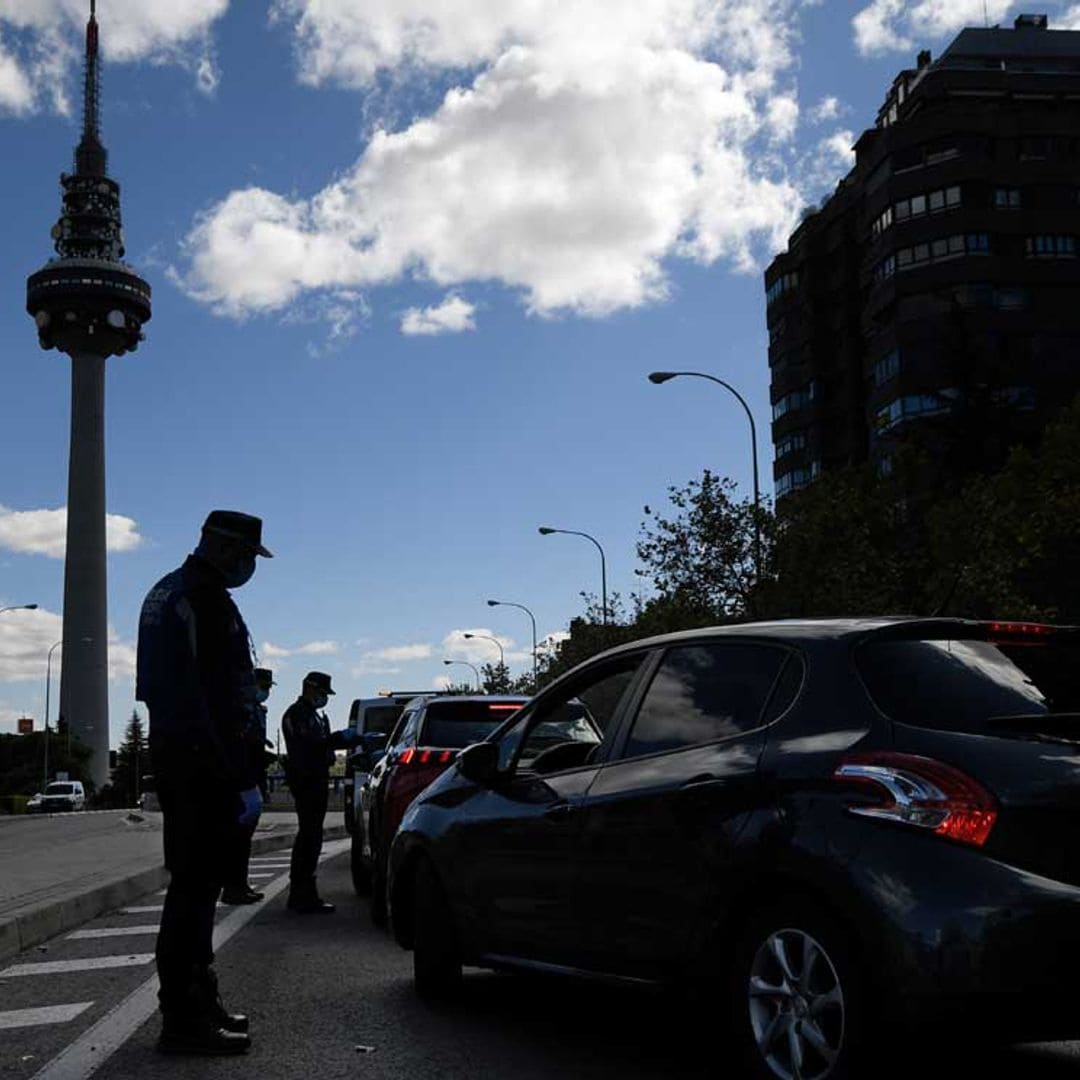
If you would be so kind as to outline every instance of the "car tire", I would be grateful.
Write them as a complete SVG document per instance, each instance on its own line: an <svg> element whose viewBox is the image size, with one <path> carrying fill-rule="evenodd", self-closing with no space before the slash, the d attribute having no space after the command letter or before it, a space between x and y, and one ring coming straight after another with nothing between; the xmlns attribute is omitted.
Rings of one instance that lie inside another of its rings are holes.
<svg viewBox="0 0 1080 1080"><path fill-rule="evenodd" d="M357 896L367 896L371 893L372 883L371 866L364 857L363 850L363 839L362 830L355 827L351 836L350 853L350 868L353 886Z"/></svg>
<svg viewBox="0 0 1080 1080"><path fill-rule="evenodd" d="M844 931L835 919L810 899L793 898L755 912L738 931L728 989L733 1036L739 1046L746 1068L745 1076L763 1080L780 1080L797 1074L805 1080L845 1080L865 1074L857 1069L870 1018L861 965L850 931ZM799 1070L792 1064L801 1055Z"/></svg>
<svg viewBox="0 0 1080 1080"><path fill-rule="evenodd" d="M387 869L386 860L378 849L372 849L372 864L370 894L370 913L373 924L380 927L386 927L388 920L387 889Z"/></svg>
<svg viewBox="0 0 1080 1080"><path fill-rule="evenodd" d="M452 997L461 984L462 968L454 919L441 881L430 859L421 856L415 870L412 886L413 918L413 953L414 987L419 997L428 1002L445 1001Z"/></svg>

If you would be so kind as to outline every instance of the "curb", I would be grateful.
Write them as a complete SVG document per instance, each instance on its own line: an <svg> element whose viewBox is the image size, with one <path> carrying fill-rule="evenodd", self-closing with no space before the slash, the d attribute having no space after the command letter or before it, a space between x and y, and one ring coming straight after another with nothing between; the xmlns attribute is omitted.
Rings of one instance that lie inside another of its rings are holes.
<svg viewBox="0 0 1080 1080"><path fill-rule="evenodd" d="M160 888L169 882L168 872L162 864L97 886L85 892L56 901L43 903L6 919L0 919L0 962L6 961L20 952L76 927L100 914L124 905L152 890ZM252 838L251 854L258 854L291 846L296 834L294 829L286 833ZM343 838L346 833L343 825L324 827L324 841Z"/></svg>

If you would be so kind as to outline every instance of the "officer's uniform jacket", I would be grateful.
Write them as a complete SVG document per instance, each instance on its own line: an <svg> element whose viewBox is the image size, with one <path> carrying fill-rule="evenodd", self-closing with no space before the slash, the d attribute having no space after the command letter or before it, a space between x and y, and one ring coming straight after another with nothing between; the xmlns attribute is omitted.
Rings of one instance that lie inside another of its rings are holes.
<svg viewBox="0 0 1080 1080"><path fill-rule="evenodd" d="M346 747L346 732L331 732L327 717L316 710L302 695L284 712L281 728L287 747L286 773L290 785L307 781L325 781L328 777L330 768L334 761L334 750Z"/></svg>
<svg viewBox="0 0 1080 1080"><path fill-rule="evenodd" d="M147 705L150 717L149 741L156 775L197 779L220 790L241 791L256 785L249 754L245 748L245 735L255 722L254 678L249 632L220 575L206 560L192 554L181 567L160 580L149 592L141 610L139 626L136 697Z"/></svg>

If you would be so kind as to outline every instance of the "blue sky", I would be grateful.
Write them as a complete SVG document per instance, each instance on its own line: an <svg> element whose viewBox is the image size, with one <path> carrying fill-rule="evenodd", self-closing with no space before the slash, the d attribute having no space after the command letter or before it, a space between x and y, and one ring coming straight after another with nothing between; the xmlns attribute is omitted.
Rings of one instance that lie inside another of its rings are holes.
<svg viewBox="0 0 1080 1080"><path fill-rule="evenodd" d="M104 137L122 193L128 258L154 285L154 316L140 351L108 362L107 423L112 710L114 745L133 706L133 661L138 609L148 587L187 555L209 508L236 508L262 515L273 558L237 596L264 662L277 672L271 728L311 667L330 671L339 692L331 716L343 722L349 699L387 687L428 687L447 674L442 659L494 660L494 645L460 640L462 630L499 636L515 671L528 667L529 625L523 612L485 607L488 596L521 602L535 611L541 636L564 631L585 590L600 590L596 550L576 537L537 535L538 524L591 532L606 547L610 591L636 588L634 547L644 507L710 466L750 490L749 432L735 401L701 380L648 385L648 370L683 367L717 373L740 387L758 418L763 487L772 492L763 270L806 204L821 199L846 169L852 136L871 124L891 78L924 46L938 52L964 23L982 24L983 0L876 0L855 4L785 0L546 0L189 0L99 0L104 67ZM49 230L60 209L57 179L76 143L84 4L80 0L0 0L0 205L5 215L0 290L0 605L37 602L39 611L0 614L0 732L23 713L42 719L46 650L60 635L70 362L39 350L23 302L26 276L50 256ZM1050 4L1054 25L1075 25L1077 9ZM1019 6L987 0L991 20L1011 18Z"/></svg>

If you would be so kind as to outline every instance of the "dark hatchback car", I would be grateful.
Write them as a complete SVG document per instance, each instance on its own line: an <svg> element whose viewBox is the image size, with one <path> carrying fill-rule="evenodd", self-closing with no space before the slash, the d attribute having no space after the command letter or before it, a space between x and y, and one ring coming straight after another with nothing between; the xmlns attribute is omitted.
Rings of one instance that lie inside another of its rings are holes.
<svg viewBox="0 0 1080 1080"><path fill-rule="evenodd" d="M385 752L371 768L358 793L359 806L352 837L351 867L354 886L359 894L370 892L373 919L384 922L386 907L386 859L392 837L411 801L454 762L460 749L486 738L529 699L518 696L431 695L412 699L405 706L386 741Z"/></svg>
<svg viewBox="0 0 1080 1080"><path fill-rule="evenodd" d="M416 989L429 997L452 991L464 965L516 967L693 984L729 1024L745 1058L745 1074L779 1080L872 1075L858 1065L879 1023L958 1022L976 1016L980 1031L1008 1040L1078 1036L1075 975L1080 968L1080 630L1031 624L883 618L762 623L680 633L623 646L590 661L555 682L485 742L469 748L407 811L391 849L389 890L394 936L413 952ZM533 734L573 699L585 703L603 741L538 746Z"/></svg>

